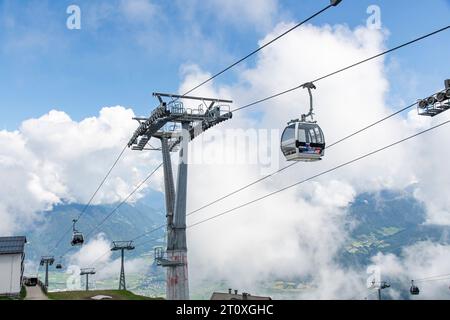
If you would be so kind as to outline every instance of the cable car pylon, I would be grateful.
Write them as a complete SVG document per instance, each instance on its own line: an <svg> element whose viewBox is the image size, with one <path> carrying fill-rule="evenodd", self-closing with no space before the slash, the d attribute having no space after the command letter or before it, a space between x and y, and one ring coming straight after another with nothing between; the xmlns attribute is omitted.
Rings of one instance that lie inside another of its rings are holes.
<svg viewBox="0 0 450 320"><path fill-rule="evenodd" d="M155 150L155 148L145 148L152 137L160 140L163 160L166 207L167 239L167 250L158 250L155 259L158 265L167 268L166 281L166 299L171 300L189 300L188 262L187 257L186 226L186 206L188 167L188 143L207 130L219 124L232 118L232 113L229 106L233 101L220 99L160 93L153 94L159 101L159 105L148 118L135 118L140 124L127 145L134 150L140 151L147 150ZM178 176L175 189L170 153L179 150ZM200 106L186 108L180 100L201 101ZM163 100L170 99L169 103Z"/></svg>
<svg viewBox="0 0 450 320"><path fill-rule="evenodd" d="M427 98L418 101L418 106L417 110L419 115L422 116L434 117L450 109L450 78L445 81L445 90L442 91Z"/></svg>
<svg viewBox="0 0 450 320"><path fill-rule="evenodd" d="M110 251L121 251L121 268L119 284L119 290L126 290L126 283L124 265L124 251L134 250L135 248L133 245L133 241L113 241L113 246Z"/></svg>
<svg viewBox="0 0 450 320"><path fill-rule="evenodd" d="M89 275L95 275L96 273L95 268L82 268L80 272L80 276L81 276L85 275L86 277L85 290L88 291L89 291Z"/></svg>
<svg viewBox="0 0 450 320"><path fill-rule="evenodd" d="M53 256L42 256L40 262L40 266L44 266L45 264L45 280L44 282L45 290L48 290L49 283L48 270L49 265L52 266L55 260Z"/></svg>

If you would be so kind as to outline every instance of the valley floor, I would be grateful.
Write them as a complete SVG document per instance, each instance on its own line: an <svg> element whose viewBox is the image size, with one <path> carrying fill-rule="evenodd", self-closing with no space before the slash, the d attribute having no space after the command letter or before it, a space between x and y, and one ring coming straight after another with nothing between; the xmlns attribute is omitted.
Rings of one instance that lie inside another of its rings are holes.
<svg viewBox="0 0 450 320"><path fill-rule="evenodd" d="M52 292L48 293L48 298L52 300L92 300L92 297L98 296L100 295L113 297L109 300L160 300L162 299L151 298L143 296L136 295L129 291L109 290L100 290L96 291L79 291L57 292Z"/></svg>

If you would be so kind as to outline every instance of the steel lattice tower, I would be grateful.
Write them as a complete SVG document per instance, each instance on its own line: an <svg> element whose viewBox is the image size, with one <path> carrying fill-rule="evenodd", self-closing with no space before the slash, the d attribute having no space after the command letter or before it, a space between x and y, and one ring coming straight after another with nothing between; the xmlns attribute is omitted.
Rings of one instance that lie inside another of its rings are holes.
<svg viewBox="0 0 450 320"><path fill-rule="evenodd" d="M85 275L86 277L86 281L85 285L86 291L89 291L89 275L95 275L96 273L95 268L83 268L85 269L81 269L80 273L80 277L81 276Z"/></svg>
<svg viewBox="0 0 450 320"><path fill-rule="evenodd" d="M53 256L44 256L46 257L41 257L40 265L43 266L45 265L45 281L44 285L46 290L48 289L48 269L49 265L52 266L55 260Z"/></svg>
<svg viewBox="0 0 450 320"><path fill-rule="evenodd" d="M188 163L188 144L200 134L216 125L232 118L232 114L228 105L233 101L226 100L157 93L152 94L158 98L160 104L151 114L148 118L135 118L140 124L130 140L128 146L135 150L141 151L146 150L155 150L162 151L164 174L167 229L167 250L165 251L160 248L155 249L155 259L159 265L167 268L166 287L167 300L189 300L188 270L186 232L186 206ZM176 151L180 147L177 183L175 189L170 152ZM145 148L152 137L159 139L161 143L161 149ZM199 106L186 108L180 100L199 101L203 103ZM167 97L172 101L166 102L162 99Z"/></svg>
<svg viewBox="0 0 450 320"><path fill-rule="evenodd" d="M134 250L135 248L133 245L133 241L113 241L113 246L110 251L121 251L121 268L119 284L119 290L126 290L126 283L124 265L124 251L127 250Z"/></svg>

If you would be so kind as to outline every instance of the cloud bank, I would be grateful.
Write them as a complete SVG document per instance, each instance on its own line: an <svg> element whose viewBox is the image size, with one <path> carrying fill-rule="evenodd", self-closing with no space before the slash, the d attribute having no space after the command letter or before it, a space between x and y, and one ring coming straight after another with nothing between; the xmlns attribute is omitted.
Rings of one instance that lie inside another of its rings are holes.
<svg viewBox="0 0 450 320"><path fill-rule="evenodd" d="M450 128L445 127L436 132L404 144L306 184L302 185L189 230L191 271L194 287L201 287L206 279L213 281L224 280L229 286L249 291L258 289L257 282L278 279L299 279L319 289L298 293L298 298L343 299L367 297L365 270L346 270L337 261L337 256L348 236L344 228L346 217L345 207L360 193L388 189L401 190L414 184L416 198L426 204L429 223L447 224L449 206L445 192L449 179L448 170L438 175L431 174L447 151L434 145L446 141ZM384 50L385 32L360 27L352 30L344 26L332 26L317 27L310 25L298 30L258 55L255 67L245 68L238 76L237 83L224 86L209 84L199 89L195 94L208 96L233 97L237 106L280 92L348 65ZM323 129L329 144L389 114L403 106L387 106L386 101L390 89L383 58L318 83L318 88L315 92L316 117ZM286 171L190 217L188 225L230 209L403 138L432 125L448 119L448 114L433 120L419 118L414 109L407 116L392 119L327 151L325 159L320 163L300 164ZM308 107L308 92L296 91L235 115L233 120L210 132L192 143L192 157L196 156L196 144L202 144L201 153L212 153L219 146L222 155L231 155L236 152L232 145L227 148L224 133L228 129L240 129L283 128L290 119L298 118ZM188 207L193 210L207 203L207 199L216 199L261 177L261 165L223 165L191 165ZM211 75L195 66L185 67L185 81L179 89L182 93ZM292 25L281 23L259 43L264 43ZM281 165L287 164L280 158ZM427 201L433 195L434 201Z"/></svg>
<svg viewBox="0 0 450 320"><path fill-rule="evenodd" d="M119 279L120 274L121 262L120 255L113 255L113 252L110 250L111 246L111 241L103 234L99 234L94 238L92 239L78 251L67 258L71 266L78 266L82 268L95 268L96 272L94 280L102 280L114 278ZM124 267L127 275L134 274L141 274L149 269L148 261L142 258L130 259L125 259Z"/></svg>
<svg viewBox="0 0 450 320"><path fill-rule="evenodd" d="M426 204L429 223L450 224L448 212L450 205L446 190L450 177L443 161L450 151L441 146L448 144L450 129L445 126L436 133L419 138L310 183L297 187L231 214L189 230L190 270L194 290L205 281L225 280L231 286L241 290L257 290L259 282L271 279L301 279L314 289L299 293L297 298L341 299L367 295L365 276L360 271L343 268L335 259L349 236L345 231L346 208L358 193L383 189L402 189L415 183L415 196ZM16 132L0 131L0 175L5 182L0 187L2 198L0 205L0 234L11 233L29 226L39 218L38 213L62 202L86 203L114 157L119 153L136 127L133 111L122 107L102 108L97 117L74 121L64 112L54 110L38 119L27 120ZM241 66L236 82L221 85L210 83L196 91L196 95L232 97L239 106L297 85L382 51L386 37L384 32L361 27L353 29L343 26L329 26L317 27L309 25L295 31L258 55L254 66ZM378 59L319 83L315 95L316 114L329 144L391 113L392 107L385 104L391 86L387 80L384 59ZM191 217L190 224L303 179L447 119L448 114L433 120L419 118L412 110L406 117L393 119L327 151L325 160L319 163L301 164ZM192 143L191 154L194 158L199 153L239 156L234 144L223 143L226 130L279 129L308 109L307 92L297 91L256 107L257 115L251 109L235 115L234 119L207 133ZM189 211L261 177L261 164L193 164L190 168L188 203ZM143 177L158 163L155 154L129 152L122 160L93 203L110 203L122 200ZM406 249L403 259L392 256L376 256L373 262L383 266L387 274L423 274L428 270L437 272L446 268L447 247L431 245ZM99 235L72 257L74 264L87 265L110 246L108 240ZM209 77L209 73L194 65L185 65L182 69L183 82L179 89L182 93ZM129 18L138 21L141 10L153 10L148 1L133 1L134 7L124 8ZM265 43L294 24L280 23L259 42ZM117 272L117 261L106 255L101 262L106 265L104 276ZM285 165L278 149L269 143L265 148L274 154L281 165ZM268 8L254 14L258 16L270 15L272 2L267 1ZM407 268L417 259L422 270ZM431 270L427 261L434 257L432 266L438 265L440 270ZM238 4L245 11L248 4Z"/></svg>
<svg viewBox="0 0 450 320"><path fill-rule="evenodd" d="M78 122L73 120L64 112L53 110L40 118L24 121L16 132L0 131L0 175L5 182L0 187L2 198L0 204L0 234L9 234L25 230L34 222L39 219L39 212L51 209L53 205L64 202L75 203L87 203L96 188L102 180L113 161L119 154L138 124L131 119L134 115L133 110L118 106L102 109L97 117L88 118ZM157 164L157 155L146 153L134 153L127 150L111 176L94 200L94 204L116 203L123 200L150 171L150 167ZM157 176L154 178L155 188L159 189ZM133 199L139 198L139 193Z"/></svg>

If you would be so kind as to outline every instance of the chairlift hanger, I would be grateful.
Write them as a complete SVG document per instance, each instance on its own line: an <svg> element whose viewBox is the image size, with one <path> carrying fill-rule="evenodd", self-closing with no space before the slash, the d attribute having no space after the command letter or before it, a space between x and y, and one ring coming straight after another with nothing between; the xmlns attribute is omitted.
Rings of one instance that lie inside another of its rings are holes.
<svg viewBox="0 0 450 320"><path fill-rule="evenodd" d="M71 244L73 246L78 246L83 245L84 241L84 239L83 234L76 229L76 224L78 221L79 220L75 219L73 221L73 232Z"/></svg>

